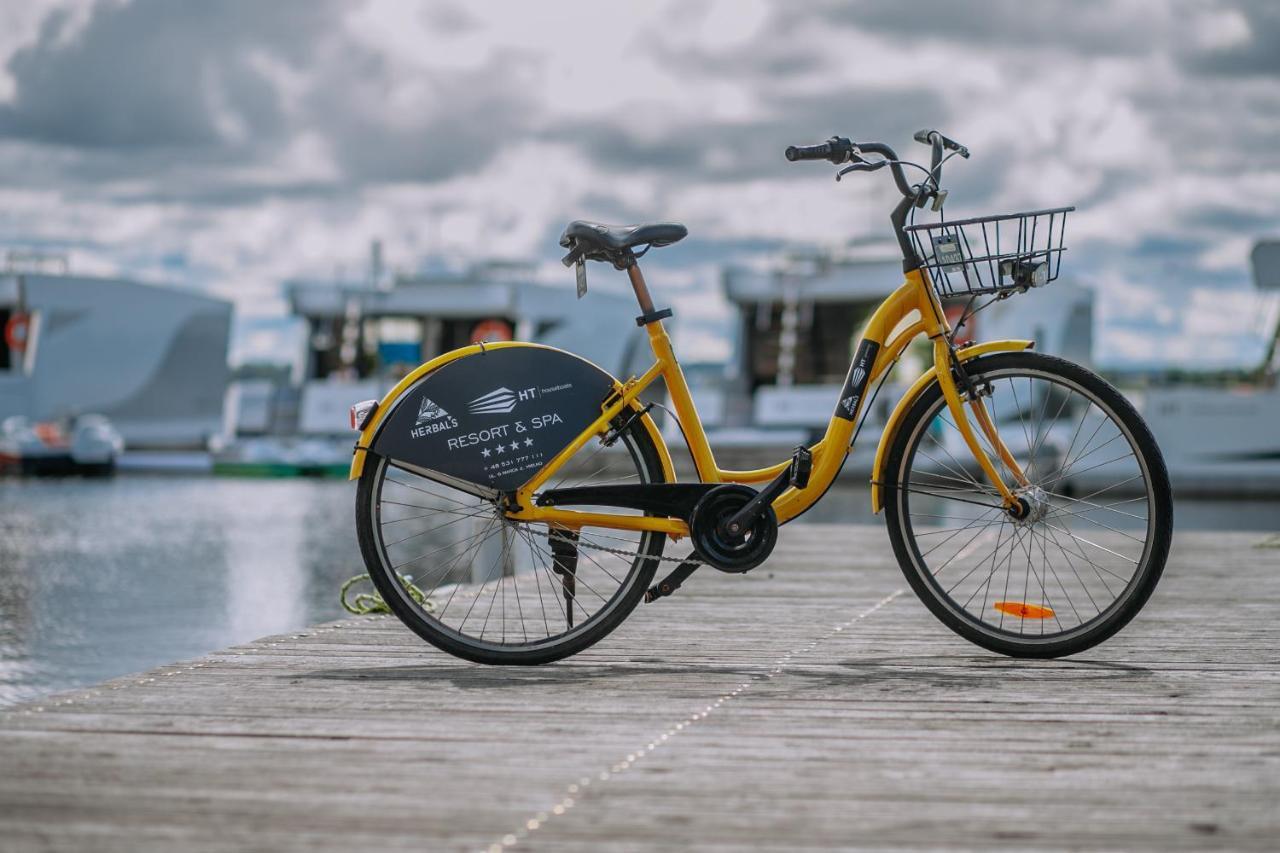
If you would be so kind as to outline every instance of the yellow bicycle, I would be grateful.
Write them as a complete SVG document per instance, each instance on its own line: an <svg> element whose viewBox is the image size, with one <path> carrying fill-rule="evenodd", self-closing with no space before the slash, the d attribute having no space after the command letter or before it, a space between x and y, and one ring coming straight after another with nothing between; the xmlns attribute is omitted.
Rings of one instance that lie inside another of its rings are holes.
<svg viewBox="0 0 1280 853"><path fill-rule="evenodd" d="M934 363L905 393L885 424L870 479L872 508L884 511L894 552L911 587L940 621L979 646L1017 657L1053 657L1080 652L1112 636L1142 608L1163 572L1173 527L1170 488L1160 451L1137 411L1112 386L1082 366L1032 351L1032 341L1007 340L957 346L943 304L963 304L965 319L990 302L1046 285L1059 275L1068 208L912 225L917 209L942 210L942 164L969 151L934 130L914 137L932 148L929 167L900 159L889 146L834 137L821 145L787 148L787 160L828 160L846 173L888 168L902 197L890 216L903 259L905 279L868 320L823 439L773 466L757 470L725 470L718 466L663 323L673 312L655 307L637 260L646 251L682 240L686 228L669 223L616 227L573 221L560 239L584 293L586 261L605 261L628 275L655 360L641 375L620 381L584 359L554 348L522 342L471 345L443 355L410 372L385 398L352 407L358 536L368 571L391 610L429 643L463 658L490 664L538 664L569 656L604 638L642 601L670 596L699 566L740 574L761 565L776 544L778 527L798 517L823 496L842 468L869 402L912 341L927 337ZM697 481L678 482L671 455L641 395L661 379L697 470ZM908 181L906 167L923 173L918 183Z"/></svg>

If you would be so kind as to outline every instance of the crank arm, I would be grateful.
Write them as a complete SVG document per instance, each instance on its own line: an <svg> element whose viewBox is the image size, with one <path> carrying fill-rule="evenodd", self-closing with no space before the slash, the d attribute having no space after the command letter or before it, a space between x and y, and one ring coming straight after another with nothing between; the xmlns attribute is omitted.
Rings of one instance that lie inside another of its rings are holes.
<svg viewBox="0 0 1280 853"><path fill-rule="evenodd" d="M812 452L806 447L800 446L794 449L791 464L753 498L739 511L725 523L725 532L729 537L737 536L749 529L783 492L790 488L801 489L807 487L812 468Z"/></svg>

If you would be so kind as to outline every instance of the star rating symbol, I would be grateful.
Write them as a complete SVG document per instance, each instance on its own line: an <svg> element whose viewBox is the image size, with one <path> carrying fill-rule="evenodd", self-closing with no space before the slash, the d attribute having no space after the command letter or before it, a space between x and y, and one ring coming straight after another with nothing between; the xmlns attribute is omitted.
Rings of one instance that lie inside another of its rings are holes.
<svg viewBox="0 0 1280 853"><path fill-rule="evenodd" d="M501 454L505 452L505 447L501 443L495 447L495 453Z"/></svg>
<svg viewBox="0 0 1280 853"><path fill-rule="evenodd" d="M532 439L527 437L524 441L525 446L528 447L532 447L534 443Z"/></svg>
<svg viewBox="0 0 1280 853"><path fill-rule="evenodd" d="M510 447L512 451L518 451L519 447L518 441L517 443L513 441Z"/></svg>
<svg viewBox="0 0 1280 853"><path fill-rule="evenodd" d="M481 452L483 457L487 458L491 455L491 451L487 448L482 448Z"/></svg>

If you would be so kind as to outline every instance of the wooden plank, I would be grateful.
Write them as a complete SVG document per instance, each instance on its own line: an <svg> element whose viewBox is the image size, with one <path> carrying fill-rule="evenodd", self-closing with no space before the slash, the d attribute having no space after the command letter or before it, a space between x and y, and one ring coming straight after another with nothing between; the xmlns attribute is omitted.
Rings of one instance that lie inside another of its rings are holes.
<svg viewBox="0 0 1280 853"><path fill-rule="evenodd" d="M616 634L571 661L540 668L486 669L431 650L390 617L351 619L253 643L0 713L0 846L7 850L473 849L622 850L693 848L784 850L863 847L1273 849L1280 798L1280 669L1276 549L1254 549L1260 534L1180 535L1162 587L1140 618L1101 648L1067 661L1025 662L992 656L949 633L906 591L881 527L788 527L770 564L744 577L702 571L672 598L641 608Z"/></svg>

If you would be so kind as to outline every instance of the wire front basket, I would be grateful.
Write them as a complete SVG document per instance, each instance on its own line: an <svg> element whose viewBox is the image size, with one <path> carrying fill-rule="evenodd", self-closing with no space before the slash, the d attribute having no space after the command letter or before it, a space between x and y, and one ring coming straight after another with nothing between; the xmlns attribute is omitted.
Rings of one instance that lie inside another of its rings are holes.
<svg viewBox="0 0 1280 853"><path fill-rule="evenodd" d="M1064 245L1066 214L1076 208L1060 208L907 226L904 230L910 234L918 255L929 270L936 289L942 297L986 294L1007 294L1045 285L1058 277Z"/></svg>

